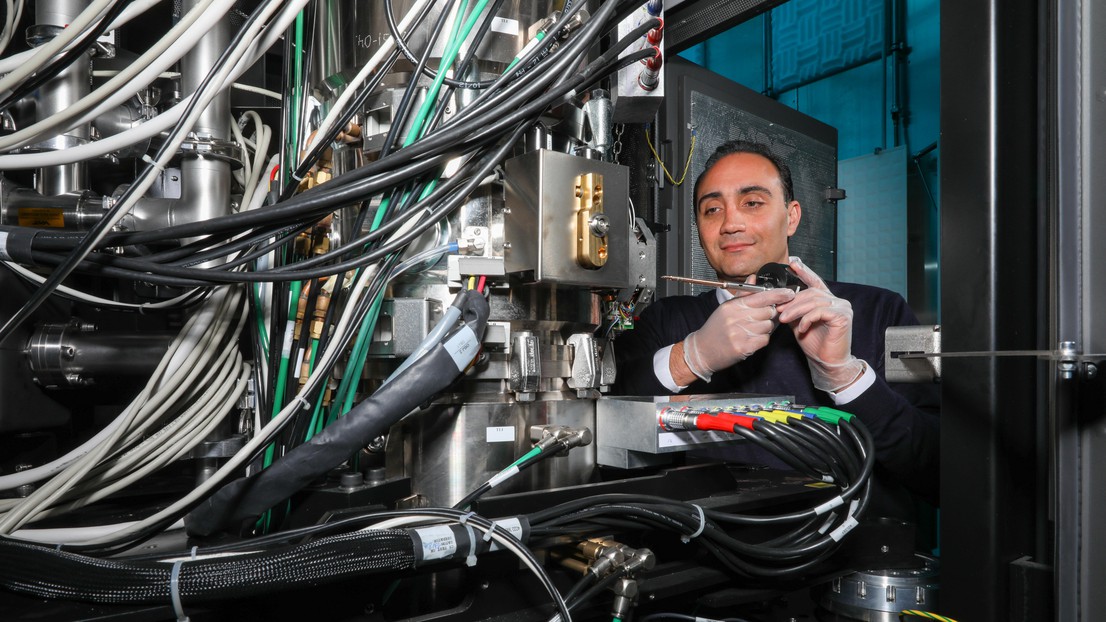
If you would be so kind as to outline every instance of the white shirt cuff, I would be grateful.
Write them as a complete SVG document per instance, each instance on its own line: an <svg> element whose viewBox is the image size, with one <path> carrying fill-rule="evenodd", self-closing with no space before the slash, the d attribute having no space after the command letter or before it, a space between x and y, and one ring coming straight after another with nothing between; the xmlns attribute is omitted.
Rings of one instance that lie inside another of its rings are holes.
<svg viewBox="0 0 1106 622"><path fill-rule="evenodd" d="M678 393L687 388L687 386L681 386L676 384L672 375L669 361L673 345L662 348L656 352L653 358L653 365L655 375L661 384L672 393Z"/></svg>
<svg viewBox="0 0 1106 622"><path fill-rule="evenodd" d="M837 393L829 392L830 397L834 401L835 405L843 405L852 401L858 397L874 384L876 379L876 375L872 367L865 362L863 374L851 385L845 389Z"/></svg>

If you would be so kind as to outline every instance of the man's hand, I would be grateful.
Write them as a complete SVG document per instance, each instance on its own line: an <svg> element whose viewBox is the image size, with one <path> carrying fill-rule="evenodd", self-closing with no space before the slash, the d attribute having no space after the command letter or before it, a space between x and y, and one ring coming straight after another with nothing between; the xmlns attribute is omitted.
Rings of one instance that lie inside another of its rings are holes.
<svg viewBox="0 0 1106 622"><path fill-rule="evenodd" d="M797 341L807 357L813 383L817 389L830 392L837 392L849 386L859 378L865 369L864 363L851 354L851 344L853 311L848 301L834 296L821 278L796 257L791 257L790 267L808 287L796 295L794 300L780 307L779 322L791 325Z"/></svg>
<svg viewBox="0 0 1106 622"><path fill-rule="evenodd" d="M776 307L795 299L795 292L783 288L755 293L730 300L720 305L711 315L702 328L692 333L674 349L674 355L683 352L683 362L691 373L708 382L714 373L736 364L766 345L772 332L778 324ZM694 378L682 375L678 360L673 360L673 377L679 385L689 384Z"/></svg>

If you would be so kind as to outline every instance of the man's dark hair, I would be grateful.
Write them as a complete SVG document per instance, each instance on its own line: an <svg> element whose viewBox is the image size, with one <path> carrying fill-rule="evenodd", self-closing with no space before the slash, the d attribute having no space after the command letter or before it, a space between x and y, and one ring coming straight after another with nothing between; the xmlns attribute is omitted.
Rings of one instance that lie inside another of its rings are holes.
<svg viewBox="0 0 1106 622"><path fill-rule="evenodd" d="M697 219L699 190L702 179L721 159L727 156L740 153L749 153L759 155L769 160L777 170L783 188L785 204L790 203L794 197L792 177L788 165L779 157L770 150L768 146L762 143L742 140L731 140L720 145L707 160L703 170L696 179L693 189L693 213Z"/></svg>

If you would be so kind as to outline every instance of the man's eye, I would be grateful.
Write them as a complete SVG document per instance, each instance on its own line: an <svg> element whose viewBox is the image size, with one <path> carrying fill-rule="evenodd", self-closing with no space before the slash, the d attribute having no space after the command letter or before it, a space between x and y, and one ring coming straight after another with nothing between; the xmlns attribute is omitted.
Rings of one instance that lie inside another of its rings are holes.
<svg viewBox="0 0 1106 622"><path fill-rule="evenodd" d="M721 212L721 208L717 206L710 206L704 208L702 212L702 216L706 217L714 215Z"/></svg>
<svg viewBox="0 0 1106 622"><path fill-rule="evenodd" d="M764 205L764 201L747 201L742 204L747 209L757 209Z"/></svg>

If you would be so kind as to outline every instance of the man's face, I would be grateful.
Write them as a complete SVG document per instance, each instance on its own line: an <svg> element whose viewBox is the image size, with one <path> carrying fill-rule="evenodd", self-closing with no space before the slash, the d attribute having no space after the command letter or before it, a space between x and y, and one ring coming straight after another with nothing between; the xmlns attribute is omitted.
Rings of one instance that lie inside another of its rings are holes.
<svg viewBox="0 0 1106 622"><path fill-rule="evenodd" d="M709 262L722 280L741 281L768 262L787 263L788 255L787 239L794 233L802 213L798 201L785 202L783 189L777 169L769 160L758 154L737 153L723 157L701 179L696 204L700 241Z"/></svg>

